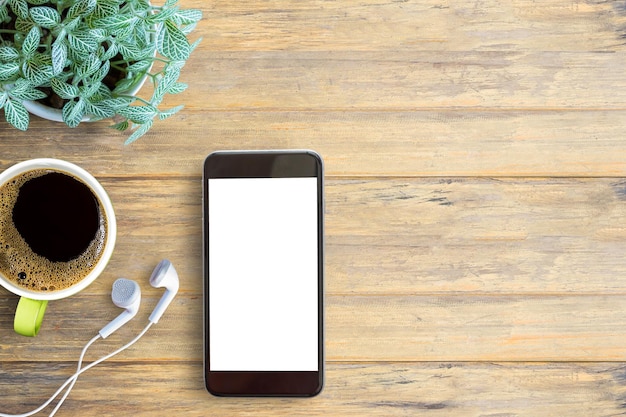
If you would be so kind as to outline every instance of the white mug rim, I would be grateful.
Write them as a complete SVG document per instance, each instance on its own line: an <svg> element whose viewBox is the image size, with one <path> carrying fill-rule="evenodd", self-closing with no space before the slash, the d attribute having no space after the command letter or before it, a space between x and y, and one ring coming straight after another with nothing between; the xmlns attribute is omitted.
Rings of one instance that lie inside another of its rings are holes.
<svg viewBox="0 0 626 417"><path fill-rule="evenodd" d="M23 161L15 164L0 173L0 187L12 178L22 173L38 169L49 169L70 174L78 178L86 184L98 198L104 209L107 219L107 236L102 254L95 266L86 277L68 288L50 292L37 292L18 286L13 283L0 272L0 285L14 294L36 300L57 300L71 296L81 291L87 287L102 273L112 254L115 245L117 228L115 215L110 198L100 183L89 172L75 164L64 160L49 158L36 158Z"/></svg>

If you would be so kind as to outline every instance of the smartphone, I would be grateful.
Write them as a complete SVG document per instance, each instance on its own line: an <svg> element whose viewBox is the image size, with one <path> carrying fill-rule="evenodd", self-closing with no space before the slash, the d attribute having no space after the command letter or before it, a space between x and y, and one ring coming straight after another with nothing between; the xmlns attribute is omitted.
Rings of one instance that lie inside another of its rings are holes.
<svg viewBox="0 0 626 417"><path fill-rule="evenodd" d="M314 396L322 390L324 369L323 318L324 239L323 214L323 165L321 157L313 151L286 150L282 151L237 151L212 153L205 159L203 176L204 306L205 321L204 362L205 384L208 391L218 396Z"/></svg>

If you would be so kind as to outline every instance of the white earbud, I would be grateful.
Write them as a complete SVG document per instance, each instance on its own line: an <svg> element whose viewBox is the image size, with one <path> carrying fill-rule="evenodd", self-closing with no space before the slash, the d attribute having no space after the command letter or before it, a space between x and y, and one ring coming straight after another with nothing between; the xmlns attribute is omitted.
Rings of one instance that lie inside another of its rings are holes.
<svg viewBox="0 0 626 417"><path fill-rule="evenodd" d="M123 278L119 278L114 283L112 289L112 301L117 306L126 310L120 314L120 315L107 325L100 330L99 334L103 339L107 337L134 317L138 312L141 299L141 291L139 285L134 281Z"/></svg>
<svg viewBox="0 0 626 417"><path fill-rule="evenodd" d="M157 323L170 303L173 299L178 291L179 287L179 280L178 275L174 267L169 260L164 259L155 268L150 278L150 283L153 287L160 288L166 288L165 293L159 301L149 318L150 323Z"/></svg>

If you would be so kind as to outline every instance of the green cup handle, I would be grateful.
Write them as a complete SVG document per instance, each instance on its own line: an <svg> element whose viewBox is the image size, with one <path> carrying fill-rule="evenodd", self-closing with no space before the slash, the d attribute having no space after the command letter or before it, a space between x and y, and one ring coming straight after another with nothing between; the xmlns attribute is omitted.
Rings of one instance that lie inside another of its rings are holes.
<svg viewBox="0 0 626 417"><path fill-rule="evenodd" d="M35 300L24 297L21 297L17 306L14 321L14 330L19 334L26 336L32 337L36 336L40 329L48 302L47 300Z"/></svg>

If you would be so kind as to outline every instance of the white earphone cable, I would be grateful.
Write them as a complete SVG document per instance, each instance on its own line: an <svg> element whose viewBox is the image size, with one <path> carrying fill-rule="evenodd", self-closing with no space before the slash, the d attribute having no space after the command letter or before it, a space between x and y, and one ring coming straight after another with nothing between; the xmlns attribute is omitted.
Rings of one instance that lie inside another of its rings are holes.
<svg viewBox="0 0 626 417"><path fill-rule="evenodd" d="M82 368L80 368L80 362L79 365L80 370L79 370L64 383L62 387L58 390L51 399L56 398L59 394L62 389L72 381L66 392L55 408L49 416L52 417L56 413L63 403L69 394L75 383L79 375L95 366L125 350L134 344L146 333L153 323L149 323L137 336L125 345L113 352L97 360Z"/></svg>
<svg viewBox="0 0 626 417"><path fill-rule="evenodd" d="M72 384L49 416L53 416L60 407L80 375L93 367L125 350L137 342L148 330L153 324L151 321L137 336L125 345L93 362L81 368L83 358L86 351L96 340L100 338L100 335L96 336L88 342L83 349L80 357L77 371L64 382L59 388L46 402L36 409L23 414L8 414L0 413L0 417L29 417L40 412L44 409L70 384Z"/></svg>
<svg viewBox="0 0 626 417"><path fill-rule="evenodd" d="M83 361L85 354L89 348L94 342L100 338L100 333L92 338L85 346L82 351L78 360L78 364L76 367L76 373L80 372L80 369L83 365ZM72 382L63 395L54 409L50 414L50 417L54 416L61 406L74 387L74 385L78 379L78 374Z"/></svg>
<svg viewBox="0 0 626 417"><path fill-rule="evenodd" d="M78 378L78 374L70 384L62 398L59 401L53 410L48 417L53 417L60 408L65 400L68 396L73 388ZM97 340L101 337L99 333L87 343L83 349L80 356L77 366L76 375L81 369L83 360L86 352L89 347Z"/></svg>

